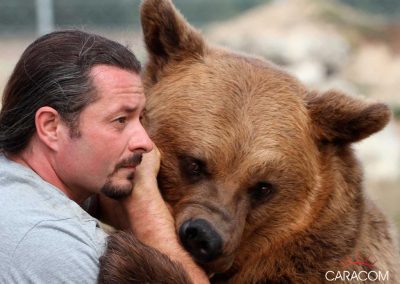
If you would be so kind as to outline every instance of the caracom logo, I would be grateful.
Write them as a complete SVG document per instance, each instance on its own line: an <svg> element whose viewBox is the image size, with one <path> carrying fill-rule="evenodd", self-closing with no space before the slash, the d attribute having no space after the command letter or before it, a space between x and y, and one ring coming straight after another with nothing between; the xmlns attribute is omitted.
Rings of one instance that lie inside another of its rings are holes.
<svg viewBox="0 0 400 284"><path fill-rule="evenodd" d="M372 282L376 281L379 283L385 281L389 281L389 271L382 272L384 271L375 270L375 266L376 260L371 257L367 257L358 256L354 257L347 257L341 260L340 263L342 270L338 271L334 271L330 270L325 273L325 279L330 282L337 281L355 281L362 282L367 281ZM353 266L361 267L363 269L353 269Z"/></svg>

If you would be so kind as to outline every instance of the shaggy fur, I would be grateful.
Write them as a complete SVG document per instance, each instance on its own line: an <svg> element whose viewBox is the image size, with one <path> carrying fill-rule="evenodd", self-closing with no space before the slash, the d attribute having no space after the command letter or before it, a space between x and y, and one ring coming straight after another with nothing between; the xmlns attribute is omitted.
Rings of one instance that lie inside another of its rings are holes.
<svg viewBox="0 0 400 284"><path fill-rule="evenodd" d="M173 262L165 255L152 248L145 245L136 239L132 234L124 232L120 232L112 235L108 240L107 252L100 260L100 268L99 283L116 284L130 284L135 283L139 284L148 283L173 284L182 284L191 283L190 279L181 266Z"/></svg>
<svg viewBox="0 0 400 284"><path fill-rule="evenodd" d="M141 11L143 32L149 55L144 77L147 100L146 127L163 155L159 179L159 184L164 197L173 208L178 233L187 220L205 219L222 240L222 252L212 260L196 259L208 273L215 275L210 279L216 283L324 283L326 271L389 271L390 283L398 283L400 270L398 250L391 227L386 218L365 195L362 189L362 172L351 148L351 143L361 140L383 128L390 118L390 111L385 104L362 101L336 91L320 93L307 90L299 81L270 62L209 45L184 19L169 0L143 0Z"/></svg>

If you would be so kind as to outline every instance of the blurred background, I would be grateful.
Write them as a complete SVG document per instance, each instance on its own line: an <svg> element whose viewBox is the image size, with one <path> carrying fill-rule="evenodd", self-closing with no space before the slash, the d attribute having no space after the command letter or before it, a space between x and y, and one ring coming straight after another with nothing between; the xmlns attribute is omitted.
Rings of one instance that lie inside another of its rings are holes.
<svg viewBox="0 0 400 284"><path fill-rule="evenodd" d="M365 185L370 195L400 228L400 1L395 0L204 0L174 0L175 4L192 24L202 31L211 42L267 58L282 66L297 76L308 86L322 91L332 88L339 89L356 96L362 96L383 101L390 105L393 111L393 119L383 131L354 146L365 170ZM17 60L27 45L40 35L56 29L69 28L77 28L99 33L131 47L141 61L145 61L146 56L142 43L139 16L140 0L0 0L0 89L2 90Z"/></svg>

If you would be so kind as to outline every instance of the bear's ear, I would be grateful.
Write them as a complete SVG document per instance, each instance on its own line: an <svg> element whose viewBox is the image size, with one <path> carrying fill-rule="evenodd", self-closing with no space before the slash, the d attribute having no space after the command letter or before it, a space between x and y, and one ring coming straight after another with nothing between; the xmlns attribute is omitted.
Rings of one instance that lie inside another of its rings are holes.
<svg viewBox="0 0 400 284"><path fill-rule="evenodd" d="M146 47L149 54L149 60L146 72L150 72L151 77L156 77L156 75L169 61L180 61L193 58L199 58L203 55L205 47L204 41L200 33L193 28L188 23L175 7L170 0L143 0L141 7L141 23Z"/></svg>
<svg viewBox="0 0 400 284"><path fill-rule="evenodd" d="M355 142L365 138L374 133L382 129L389 121L391 114L389 108L385 104L369 102L351 97L336 91L329 91L322 94L312 93L307 95L306 104L310 114L316 138L322 142L343 144Z"/></svg>

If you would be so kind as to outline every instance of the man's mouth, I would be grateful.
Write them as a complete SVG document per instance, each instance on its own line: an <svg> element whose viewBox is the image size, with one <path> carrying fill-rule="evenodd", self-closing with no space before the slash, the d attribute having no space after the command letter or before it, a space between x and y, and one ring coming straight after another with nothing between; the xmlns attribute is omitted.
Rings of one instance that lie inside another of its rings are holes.
<svg viewBox="0 0 400 284"><path fill-rule="evenodd" d="M142 159L142 155L140 154L134 154L133 156L124 160L118 164L116 168L121 168L134 169L140 164Z"/></svg>
<svg viewBox="0 0 400 284"><path fill-rule="evenodd" d="M134 169L138 166L136 165L127 165L123 166L123 168Z"/></svg>

